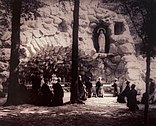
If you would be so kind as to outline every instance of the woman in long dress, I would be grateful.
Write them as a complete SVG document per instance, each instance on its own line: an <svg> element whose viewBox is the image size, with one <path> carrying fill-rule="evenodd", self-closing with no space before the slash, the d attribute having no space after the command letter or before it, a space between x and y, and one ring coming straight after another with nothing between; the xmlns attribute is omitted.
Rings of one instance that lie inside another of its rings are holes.
<svg viewBox="0 0 156 126"><path fill-rule="evenodd" d="M104 97L104 92L103 85L101 81L101 79L103 78L99 77L97 82L96 83L96 93L97 97Z"/></svg>

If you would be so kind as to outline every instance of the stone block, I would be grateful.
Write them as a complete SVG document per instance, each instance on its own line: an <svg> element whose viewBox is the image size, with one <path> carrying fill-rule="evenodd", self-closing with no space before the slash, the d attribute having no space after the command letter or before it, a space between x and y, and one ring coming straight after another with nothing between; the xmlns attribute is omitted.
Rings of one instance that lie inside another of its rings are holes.
<svg viewBox="0 0 156 126"><path fill-rule="evenodd" d="M48 44L45 38L46 37L41 37L40 40L40 44L41 42L45 49L48 45Z"/></svg>
<svg viewBox="0 0 156 126"><path fill-rule="evenodd" d="M107 76L112 74L113 70L112 72L112 68L111 70L108 66L105 70L105 73Z"/></svg>
<svg viewBox="0 0 156 126"><path fill-rule="evenodd" d="M58 15L59 13L59 8L57 7L51 7L50 14L54 16Z"/></svg>
<svg viewBox="0 0 156 126"><path fill-rule="evenodd" d="M4 34L1 38L1 40L5 41L10 39L11 37L11 32L9 31L5 32Z"/></svg>
<svg viewBox="0 0 156 126"><path fill-rule="evenodd" d="M48 46L52 46L52 44L50 39L47 35L45 38L45 39L48 44Z"/></svg>
<svg viewBox="0 0 156 126"><path fill-rule="evenodd" d="M119 46L122 53L123 54L134 54L135 53L134 46L132 44L128 43L124 44Z"/></svg>
<svg viewBox="0 0 156 126"><path fill-rule="evenodd" d="M31 42L32 45L36 51L40 51L40 48L36 42L37 41L33 39Z"/></svg>
<svg viewBox="0 0 156 126"><path fill-rule="evenodd" d="M58 45L54 37L49 37L49 38L51 42L54 47L57 46L58 46Z"/></svg>
<svg viewBox="0 0 156 126"><path fill-rule="evenodd" d="M126 70L125 67L126 69L125 64L125 63L126 62L122 61L117 65L117 70Z"/></svg>
<svg viewBox="0 0 156 126"><path fill-rule="evenodd" d="M110 46L109 53L116 54L118 54L118 48L115 44L111 43Z"/></svg>
<svg viewBox="0 0 156 126"><path fill-rule="evenodd" d="M39 30L33 30L33 36L36 38L40 38L42 35L41 31Z"/></svg>
<svg viewBox="0 0 156 126"><path fill-rule="evenodd" d="M80 9L84 10L82 11L87 11L88 8L87 7L83 1L83 4L80 5Z"/></svg>
<svg viewBox="0 0 156 126"><path fill-rule="evenodd" d="M50 31L50 35L55 35L58 30L56 27L52 26L51 25Z"/></svg>
<svg viewBox="0 0 156 126"><path fill-rule="evenodd" d="M28 30L28 26L26 24L22 24L24 25L20 26L20 31L23 32L27 31Z"/></svg>
<svg viewBox="0 0 156 126"><path fill-rule="evenodd" d="M94 16L95 14L95 10L93 8L89 8L88 15L90 15Z"/></svg>
<svg viewBox="0 0 156 126"><path fill-rule="evenodd" d="M63 21L58 17L54 17L54 22L52 23L57 24L59 24Z"/></svg>
<svg viewBox="0 0 156 126"><path fill-rule="evenodd" d="M126 67L127 69L131 68L132 69L141 69L141 64L140 66L139 62L135 61L136 62L131 61L133 62L127 62Z"/></svg>
<svg viewBox="0 0 156 126"><path fill-rule="evenodd" d="M26 34L21 33L20 37L21 41L21 45L27 45L28 43L28 39L27 41L28 37L26 36L24 35Z"/></svg>
<svg viewBox="0 0 156 126"><path fill-rule="evenodd" d="M47 24L52 24L53 20L52 18L47 18L43 21Z"/></svg>
<svg viewBox="0 0 156 126"><path fill-rule="evenodd" d="M50 30L51 26L51 24L41 24L43 25L43 28L47 29L45 30Z"/></svg>
<svg viewBox="0 0 156 126"><path fill-rule="evenodd" d="M8 70L8 68L9 64L4 62L1 62L0 60L0 72L2 72Z"/></svg>
<svg viewBox="0 0 156 126"><path fill-rule="evenodd" d="M97 23L98 21L98 20L95 16L91 15L88 15L88 20L89 18L90 23Z"/></svg>
<svg viewBox="0 0 156 126"><path fill-rule="evenodd" d="M80 20L79 24L81 28L82 27L85 28L89 26L89 22L87 21Z"/></svg>
<svg viewBox="0 0 156 126"><path fill-rule="evenodd" d="M123 60L127 62L136 62L137 60L136 56L134 55L126 55L122 57L122 61Z"/></svg>
<svg viewBox="0 0 156 126"><path fill-rule="evenodd" d="M115 63L119 63L121 60L121 56L119 55L117 56L116 56L112 58L111 59L112 62Z"/></svg>
<svg viewBox="0 0 156 126"><path fill-rule="evenodd" d="M27 23L28 29L31 28L35 29L40 27L38 27L38 22L36 21L28 21Z"/></svg>
<svg viewBox="0 0 156 126"><path fill-rule="evenodd" d="M97 13L96 18L100 20L103 19L104 15L102 14Z"/></svg>
<svg viewBox="0 0 156 126"><path fill-rule="evenodd" d="M82 20L87 20L88 19L86 13L82 13L79 15L79 19Z"/></svg>
<svg viewBox="0 0 156 126"><path fill-rule="evenodd" d="M106 11L102 8L97 8L96 7L95 12L99 14L102 14Z"/></svg>
<svg viewBox="0 0 156 126"><path fill-rule="evenodd" d="M3 45L1 39L0 41L0 49Z"/></svg>
<svg viewBox="0 0 156 126"><path fill-rule="evenodd" d="M27 44L27 48L31 55L32 56L36 54L36 50L34 49L33 45L29 44L28 46Z"/></svg>
<svg viewBox="0 0 156 126"><path fill-rule="evenodd" d="M51 31L50 30L42 29L41 30L41 31L44 37L45 36L50 36L51 35Z"/></svg>
<svg viewBox="0 0 156 126"><path fill-rule="evenodd" d="M11 49L9 48L4 48L0 50L0 55L1 53L0 58L0 60L3 61L9 61L10 59Z"/></svg>
<svg viewBox="0 0 156 126"><path fill-rule="evenodd" d="M44 46L41 42L39 38L36 38L34 39L40 48L40 49L44 48Z"/></svg>
<svg viewBox="0 0 156 126"><path fill-rule="evenodd" d="M2 71L4 72L0 72L0 78L8 78L9 76L9 72L7 71Z"/></svg>
<svg viewBox="0 0 156 126"><path fill-rule="evenodd" d="M134 81L136 80L140 80L141 79L140 75L140 71L137 69L128 69L127 72L127 79Z"/></svg>
<svg viewBox="0 0 156 126"><path fill-rule="evenodd" d="M20 46L20 59L29 58L31 57L31 55L29 51L26 47L22 46Z"/></svg>
<svg viewBox="0 0 156 126"><path fill-rule="evenodd" d="M4 48L11 48L11 40L5 40L7 41L3 41L2 44Z"/></svg>

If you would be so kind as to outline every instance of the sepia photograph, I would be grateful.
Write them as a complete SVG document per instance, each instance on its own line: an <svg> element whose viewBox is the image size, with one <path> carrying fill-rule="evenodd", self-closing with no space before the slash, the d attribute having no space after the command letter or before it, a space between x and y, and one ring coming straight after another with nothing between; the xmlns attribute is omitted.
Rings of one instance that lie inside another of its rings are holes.
<svg viewBox="0 0 156 126"><path fill-rule="evenodd" d="M0 126L156 126L156 0L0 0Z"/></svg>

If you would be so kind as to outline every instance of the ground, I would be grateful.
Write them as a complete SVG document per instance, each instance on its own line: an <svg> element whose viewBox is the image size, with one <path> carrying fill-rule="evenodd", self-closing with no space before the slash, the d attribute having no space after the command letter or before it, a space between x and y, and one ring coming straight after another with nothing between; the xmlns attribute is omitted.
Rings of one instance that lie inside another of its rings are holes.
<svg viewBox="0 0 156 126"><path fill-rule="evenodd" d="M139 103L139 107L140 109L136 112L134 113L129 111L125 104L121 104L116 102L116 97L107 97L109 96L102 98L89 98L86 102L85 100L85 104L66 104L62 106L56 107L51 107L37 106L25 104L24 105L14 106L0 107L0 126L142 126L144 125L143 121L144 117L144 105L140 104ZM156 126L156 105L150 105L149 114L149 126ZM69 99L69 94L65 94L64 102L67 102Z"/></svg>

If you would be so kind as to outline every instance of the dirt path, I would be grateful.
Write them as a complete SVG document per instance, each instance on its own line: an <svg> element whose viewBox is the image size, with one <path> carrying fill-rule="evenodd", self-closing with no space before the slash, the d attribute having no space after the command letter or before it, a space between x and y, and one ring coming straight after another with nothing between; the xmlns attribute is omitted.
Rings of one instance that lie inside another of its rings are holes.
<svg viewBox="0 0 156 126"><path fill-rule="evenodd" d="M25 104L24 105L16 106L0 107L0 126L143 126L143 114L144 106L139 104L140 110L135 113L130 112L127 108L125 104L120 104L116 102L116 98L112 97L96 98L94 97L87 100L84 105L82 104L67 104L62 106L56 107L42 107ZM149 115L150 125L148 126L156 126L156 106L152 105L151 107L150 105L150 111ZM65 102L69 100L70 95L69 94L65 94L66 97L64 99Z"/></svg>

